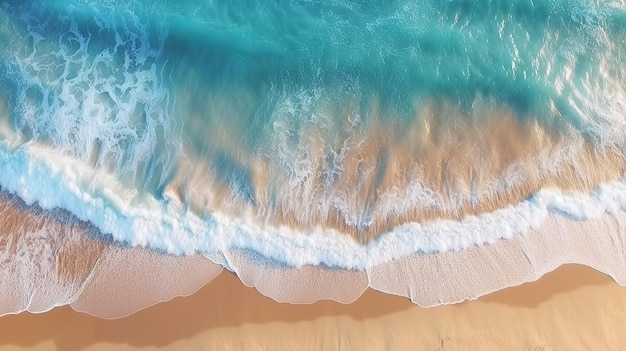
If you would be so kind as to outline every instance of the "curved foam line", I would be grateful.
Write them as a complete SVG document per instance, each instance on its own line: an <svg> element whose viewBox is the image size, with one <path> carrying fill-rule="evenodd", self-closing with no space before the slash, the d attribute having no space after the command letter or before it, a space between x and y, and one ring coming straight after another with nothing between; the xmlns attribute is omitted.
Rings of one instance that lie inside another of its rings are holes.
<svg viewBox="0 0 626 351"><path fill-rule="evenodd" d="M620 213L613 215L605 215L598 219L583 222L551 214L540 228L531 230L527 235L520 235L485 246L475 247L460 251L426 255L414 254L367 269L368 287L386 293L409 298L415 304L425 308L458 303L468 300L474 300L482 296L507 288L538 280L545 274L565 264L578 264L590 267L609 276L619 285L626 286L625 254L626 230L626 213ZM256 262L254 257L240 253L233 253L240 257L234 261L234 269L246 286L254 286L260 293L279 302L285 302L285 296L295 296L289 303L310 303L319 300L331 299L341 303L350 303L364 292L358 284L353 284L350 279L335 279L331 285L344 294L338 300L333 293L320 294L314 289L323 282L327 284L335 273L327 267L309 266L304 269L286 269ZM271 283L289 276L290 284L273 285Z"/></svg>
<svg viewBox="0 0 626 351"><path fill-rule="evenodd" d="M409 223L397 227L365 245L359 244L352 239L335 231L316 228L304 233L283 227L261 227L243 218L230 218L216 213L202 218L184 209L181 204L174 201L162 201L146 196L140 198L131 191L125 190L112 177L101 174L66 157L58 156L51 150L28 144L10 152L8 142L0 143L0 168L5 170L0 176L0 187L19 196L28 204L36 202L44 209L59 208L66 209L82 220L92 222L102 233L111 235L115 240L133 246L146 247L176 255L191 254L197 252L209 254L235 249L251 250L289 266L317 265L362 270L417 252L430 253L453 251L512 237L539 226L549 213L562 213L577 219L594 219L606 212L619 212L626 207L626 186L623 181L601 185L591 194L569 193L544 189L519 204L478 216L470 216L460 221L439 220L422 223Z"/></svg>

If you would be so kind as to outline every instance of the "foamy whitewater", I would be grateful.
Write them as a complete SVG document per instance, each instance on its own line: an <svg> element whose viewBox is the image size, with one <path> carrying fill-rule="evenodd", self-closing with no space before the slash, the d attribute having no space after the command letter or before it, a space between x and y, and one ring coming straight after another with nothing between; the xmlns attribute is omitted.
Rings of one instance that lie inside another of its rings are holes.
<svg viewBox="0 0 626 351"><path fill-rule="evenodd" d="M491 247L503 239L516 240L555 218L581 222L622 215L626 208L626 179L624 173L626 142L626 1L491 1L348 1L142 1L49 0L0 2L0 188L24 201L26 207L63 212L96 228L87 239L124 251L136 246L174 257L201 254L212 263L227 268L264 293L261 280L245 279L254 269L306 269L314 265L332 272L367 272L364 286L412 297L416 303L431 305L437 302L420 300L371 278L377 268L414 257L440 257L444 253ZM25 310L44 310L55 305L75 302L93 271L77 279L71 292L36 309L30 301L0 310L0 314ZM8 262L17 259L9 240L0 238L0 251ZM516 282L504 279L481 290L483 294ZM474 293L437 300L442 304L476 297ZM316 297L348 302L352 297L328 295L322 291ZM244 264L232 257L237 251L256 258ZM26 268L12 265L1 286L8 287L10 274ZM279 301L306 302L310 300L280 295ZM104 316L123 315L138 306L132 306ZM213 277L209 273L193 283L194 288ZM20 232L19 221L6 236ZM22 275L22 280L42 278Z"/></svg>

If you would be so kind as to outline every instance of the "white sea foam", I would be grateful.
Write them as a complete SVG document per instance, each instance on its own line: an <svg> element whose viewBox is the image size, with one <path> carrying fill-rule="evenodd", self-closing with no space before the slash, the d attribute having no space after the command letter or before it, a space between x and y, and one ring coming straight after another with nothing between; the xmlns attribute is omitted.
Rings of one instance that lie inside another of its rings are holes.
<svg viewBox="0 0 626 351"><path fill-rule="evenodd" d="M512 237L540 225L550 211L581 220L599 217L604 213L626 210L626 185L623 180L604 184L589 194L566 192L555 189L544 189L518 204L486 214L466 217L460 221L438 220L421 223L408 223L397 227L365 245L359 244L349 237L334 230L317 228L302 232L285 227L262 226L245 218L233 218L217 213L201 218L174 201L159 201L148 196L138 197L135 192L126 190L112 177L104 175L65 156L57 155L53 150L30 144L11 151L4 142L0 150L0 167L5 171L0 174L0 184L5 190L17 194L29 204L37 202L43 209L60 208L68 210L82 220L90 221L103 233L112 235L115 240L134 246L148 247L177 255L198 252L208 255L235 249L248 249L289 266L316 265L320 264L351 269L364 269L417 252L431 253L451 251L494 242L499 239Z"/></svg>
<svg viewBox="0 0 626 351"><path fill-rule="evenodd" d="M32 9L19 15L19 19L3 16L9 25L0 29L7 41L0 51L5 65L2 75L16 85L11 100L13 126L24 138L46 143L85 162L91 162L99 168L115 172L120 177L140 185L149 183L154 175L161 184L170 170L179 144L172 134L173 122L169 115L171 104L169 91L165 86L160 58L167 33L165 29L150 31L138 18L130 12L120 19L111 11L92 11L98 35L87 31L79 16L66 18L42 18L37 4ZM43 33L53 33L50 38L43 38Z"/></svg>
<svg viewBox="0 0 626 351"><path fill-rule="evenodd" d="M16 95L15 127L26 135L29 130L34 140L18 147L6 140L0 143L0 186L32 204L36 202L45 209L62 208L95 225L101 232L129 245L147 247L178 255L200 252L210 256L236 249L247 249L291 266L318 264L354 269L364 269L417 252L431 253L458 250L523 233L540 224L551 211L582 220L599 217L602 213L621 211L626 205L626 186L623 181L603 185L589 194L563 192L556 189L544 189L522 202L493 212L464 218L460 221L438 220L421 223L407 223L394 228L366 245L361 245L339 231L317 227L303 231L261 224L245 216L235 217L216 212L201 216L190 211L181 203L167 197L161 200L119 182L127 177L148 181L158 162L162 167L159 182L163 182L182 144L173 133L175 120L167 114L171 103L159 62L165 33L160 31L155 39L131 14L121 22L102 13L94 20L101 31L113 31L115 44L96 53L90 52L91 39L73 21L55 44L42 40L37 23L26 21L24 30L15 25L0 28L0 35L18 42L3 49L17 52L7 71L19 84ZM266 127L274 142L263 145L274 163L270 166L284 177L272 180L281 186L278 196L286 211L314 217L312 210L327 214L332 207L344 213L348 224L359 227L371 224L370 215L351 203L349 194L335 193L332 198L318 195L319 185L311 175L317 168L309 153L314 142L307 144L305 127L318 130L325 125L333 127L332 117L316 110L332 92L317 88L284 94ZM605 87L598 86L597 80L582 83L581 89L573 91L572 108L585 118L589 130L611 145L623 145L625 94L620 80L608 76ZM376 216L381 218L413 209L419 204L442 208L434 192L415 178L406 190L394 188L381 196ZM580 139L570 139L549 157L539 157L538 166L544 172L556 171L555 163L575 163L572 148L581 148ZM331 148L326 187L330 186L350 146L348 141L336 149ZM361 115L346 116L351 127L359 125ZM503 177L516 178L513 167L503 172ZM97 154L94 168L88 164L94 150ZM117 72L107 69L107 64L118 62ZM109 176L103 168L112 168L117 177ZM294 129L301 139L292 143ZM316 209L311 203L321 203Z"/></svg>

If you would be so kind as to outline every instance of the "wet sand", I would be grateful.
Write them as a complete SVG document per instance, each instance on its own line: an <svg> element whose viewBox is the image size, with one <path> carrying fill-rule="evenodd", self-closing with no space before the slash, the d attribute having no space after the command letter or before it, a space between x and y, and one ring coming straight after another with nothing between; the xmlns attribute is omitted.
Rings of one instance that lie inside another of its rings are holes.
<svg viewBox="0 0 626 351"><path fill-rule="evenodd" d="M426 309L412 304L408 299L384 294L370 289L353 304L344 305L326 300L309 305L279 304L245 286L232 274L225 272L192 296L179 298L154 306L122 319L106 320L75 312L68 307L57 308L44 314L23 313L0 318L0 350L135 350L139 349L186 350L335 350L403 350L615 350L626 349L626 336L623 332L626 313L626 289L613 282L611 278L588 267L577 265L565 265L536 281L490 294L475 301Z"/></svg>

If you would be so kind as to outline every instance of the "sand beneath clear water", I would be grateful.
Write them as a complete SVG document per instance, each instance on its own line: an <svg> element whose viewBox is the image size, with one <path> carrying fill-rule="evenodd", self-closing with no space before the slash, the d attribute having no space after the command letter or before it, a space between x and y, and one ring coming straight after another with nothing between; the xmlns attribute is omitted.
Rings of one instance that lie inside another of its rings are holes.
<svg viewBox="0 0 626 351"><path fill-rule="evenodd" d="M625 283L624 261L626 213L620 213L582 222L555 215L529 233L482 247L442 254L412 257L411 271L396 271L395 279L387 268L370 274L370 285L387 276L390 288L401 288L395 280L406 282L410 294L417 302L428 306L481 295L496 289L540 278L536 281L494 292L472 301L426 308L414 304L407 298L386 294L370 289L351 304L323 301L305 305L281 304L244 285L238 277L199 257L177 258L154 254L138 248L121 250L109 248L94 269L93 274L81 296L73 305L101 315L117 315L135 306L166 299L177 291L188 294L216 275L215 279L194 294L158 304L121 319L107 320L76 312L69 307L62 307L40 314L24 313L0 317L0 350L141 350L155 349L178 350L403 350L613 350L626 349L626 336L623 332L626 313L626 288L619 285L608 276L586 266L572 264L556 268L560 263L575 262L592 266L611 274L621 285ZM270 289L274 296L312 290L317 269L310 269L310 274L293 277L292 288ZM250 274L240 277L246 284L257 281L268 282L267 277L281 271L276 268L260 270L253 269L244 258L238 258ZM342 290L347 279L344 275L329 279L335 290Z"/></svg>
<svg viewBox="0 0 626 351"><path fill-rule="evenodd" d="M225 272L192 296L179 298L148 308L129 317L115 320L103 320L62 307L43 314L24 313L0 318L0 349L8 350L182 350L417 350L618 350L626 348L626 336L623 331L626 312L626 289L613 282L611 278L585 266L565 265L546 275L537 281L499 291L470 302L425 309L410 303L408 299L384 294L370 289L354 303L345 305L327 301L306 305L280 304L243 285L234 275Z"/></svg>
<svg viewBox="0 0 626 351"><path fill-rule="evenodd" d="M240 274L239 278L200 256L177 258L157 254L138 248L126 249L109 245L92 247L87 236L68 234L58 237L51 247L59 254L58 247L69 248L54 270L40 269L44 276L62 277L58 283L62 288L78 281L86 287L71 306L103 316L120 316L179 294L189 294L217 275L214 280L189 297L179 297L117 320L106 320L77 312L66 306L39 314L22 313L0 317L0 350L116 350L156 349L185 350L378 350L382 349L467 350L618 350L626 347L623 319L626 314L626 289L590 266L611 274L621 285L626 285L626 213L620 212L581 222L554 213L540 226L524 234L488 245L434 255L412 255L371 270L368 277L370 286L412 297L417 304L437 307L423 308L407 299L369 289L352 304L323 301L304 305L280 304L244 284L256 286L260 291L277 299L306 301L318 297L344 297L346 303L356 299L368 283L360 278L365 273L333 271L312 267L285 272L279 267L260 266L241 253L229 252L229 264ZM34 295L43 307L51 292L40 286ZM73 260L90 251L91 247L100 256L97 261ZM20 207L37 228L38 213ZM538 281L484 295L489 292L539 278ZM4 212L7 225L12 221L10 205ZM454 304L449 303L479 296L477 300ZM557 269L560 264L574 262L588 265L567 265ZM60 227L74 223L59 220ZM9 295L16 289L3 289ZM92 276L83 280L87 270Z"/></svg>

